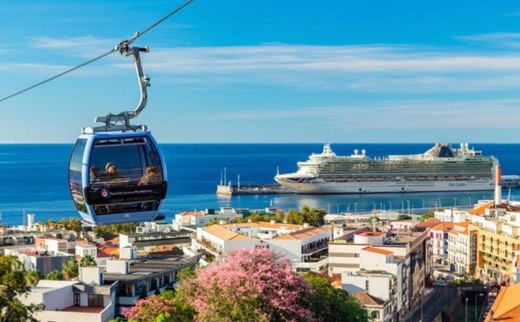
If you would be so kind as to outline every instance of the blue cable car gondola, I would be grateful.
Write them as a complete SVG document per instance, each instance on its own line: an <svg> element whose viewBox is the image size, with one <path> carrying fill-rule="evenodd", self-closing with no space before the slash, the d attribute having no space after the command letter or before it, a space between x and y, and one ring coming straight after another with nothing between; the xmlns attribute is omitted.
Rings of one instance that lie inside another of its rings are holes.
<svg viewBox="0 0 520 322"><path fill-rule="evenodd" d="M92 128L84 128L72 151L69 163L69 182L72 199L84 222L93 225L149 221L154 220L158 214L167 192L167 176L165 163L158 145L151 134L144 125L131 125L129 120L137 116L146 106L147 98L147 89L149 78L143 74L140 58L140 52L148 52L147 48L130 48L123 42L119 47L119 52L133 56L141 91L141 99L134 111L121 113L116 115L110 114L96 118L96 122L104 123L104 125Z"/></svg>

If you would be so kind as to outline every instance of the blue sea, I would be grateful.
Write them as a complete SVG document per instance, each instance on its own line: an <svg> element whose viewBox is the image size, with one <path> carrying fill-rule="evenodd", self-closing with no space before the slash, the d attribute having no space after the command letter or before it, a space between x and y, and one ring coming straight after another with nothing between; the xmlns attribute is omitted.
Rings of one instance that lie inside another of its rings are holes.
<svg viewBox="0 0 520 322"><path fill-rule="evenodd" d="M493 192L401 194L353 195L302 195L288 194L223 197L216 195L216 185L224 178L236 185L239 176L241 185L274 183L273 178L279 168L280 174L297 170L296 162L306 160L309 154L322 152L323 144L161 144L168 169L168 195L161 212L171 221L177 213L188 210L218 209L224 205L239 208L262 209L271 205L284 210L299 209L303 206L322 208L331 213L351 211L364 212L374 209L393 210L428 208L439 205L443 207L467 206L481 199L491 199ZM1 223L5 225L17 225L25 222L24 214L36 214L35 222L72 217L78 217L68 191L68 159L73 144L0 144L0 203ZM339 155L350 155L356 149L365 149L370 157L383 157L389 154L400 154L423 153L433 144L350 144L332 144L333 151ZM520 174L520 144L470 144L470 148L482 150L485 155L492 155L500 160L503 174ZM504 198L520 199L520 190L503 191Z"/></svg>

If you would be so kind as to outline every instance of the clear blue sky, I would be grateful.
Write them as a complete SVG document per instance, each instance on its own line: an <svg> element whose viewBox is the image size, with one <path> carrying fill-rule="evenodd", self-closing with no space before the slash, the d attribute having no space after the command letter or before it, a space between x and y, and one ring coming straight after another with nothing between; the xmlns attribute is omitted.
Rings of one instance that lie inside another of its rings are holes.
<svg viewBox="0 0 520 322"><path fill-rule="evenodd" d="M518 143L520 136L520 8L517 1L344 1L292 1L197 0L138 39L134 45L151 47L150 53L143 55L144 71L150 76L149 103L137 121L148 125L157 140L164 143L273 143L425 142L477 142ZM1 8L0 35L0 97L4 97L106 52L135 32L143 30L184 2L182 1L126 1L47 0L43 1L12 1ZM83 126L94 126L95 116L135 109L139 94L132 59L115 54L40 87L1 103L0 143L35 142L73 143Z"/></svg>

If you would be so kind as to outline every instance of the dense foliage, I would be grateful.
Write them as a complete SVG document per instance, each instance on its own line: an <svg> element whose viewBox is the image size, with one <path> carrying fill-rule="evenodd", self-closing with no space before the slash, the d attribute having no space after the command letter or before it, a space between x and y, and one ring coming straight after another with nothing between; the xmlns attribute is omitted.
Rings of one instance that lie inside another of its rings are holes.
<svg viewBox="0 0 520 322"><path fill-rule="evenodd" d="M0 322L17 321L37 321L32 317L33 313L43 309L43 306L34 304L29 305L25 305L19 300L19 296L23 296L30 292L30 287L27 283L27 273L22 264L15 256L0 256Z"/></svg>
<svg viewBox="0 0 520 322"><path fill-rule="evenodd" d="M324 217L325 219L326 211L323 209L317 209L313 208L311 209L307 206L303 206L300 212L290 209L285 219L288 224L302 224L307 223L312 226L318 227L323 226L325 222Z"/></svg>
<svg viewBox="0 0 520 322"><path fill-rule="evenodd" d="M122 224L100 225L93 228L93 231L95 235L106 240L110 240L119 235L119 233L131 233L136 231L136 228L140 225L137 223L126 223Z"/></svg>
<svg viewBox="0 0 520 322"><path fill-rule="evenodd" d="M71 280L78 277L79 273L79 266L77 260L73 257L71 257L62 267L62 271L63 275L66 280Z"/></svg>
<svg viewBox="0 0 520 322"><path fill-rule="evenodd" d="M318 321L353 322L361 322L368 321L368 313L361 303L347 292L342 289L335 288L327 279L318 275L310 273L306 273L304 277L311 289L311 294L310 309L314 314Z"/></svg>

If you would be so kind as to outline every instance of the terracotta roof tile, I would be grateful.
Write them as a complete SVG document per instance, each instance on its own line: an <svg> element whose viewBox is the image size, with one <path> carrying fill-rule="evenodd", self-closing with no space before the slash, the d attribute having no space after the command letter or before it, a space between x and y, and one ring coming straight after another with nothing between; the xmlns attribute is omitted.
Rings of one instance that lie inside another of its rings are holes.
<svg viewBox="0 0 520 322"><path fill-rule="evenodd" d="M224 225L212 225L205 227L204 230L219 238L223 240L250 240L252 239L246 236L237 233L225 227L229 225L222 226Z"/></svg>
<svg viewBox="0 0 520 322"><path fill-rule="evenodd" d="M432 230L445 231L453 229L454 225L452 222L442 222L442 223L430 229Z"/></svg>
<svg viewBox="0 0 520 322"><path fill-rule="evenodd" d="M367 251L384 255L389 255L394 254L390 251L374 247L365 247L367 248L363 248L363 250Z"/></svg>
<svg viewBox="0 0 520 322"><path fill-rule="evenodd" d="M363 291L357 291L353 294L362 304L367 305L382 306L385 302L385 301L376 297L372 296L369 294Z"/></svg>
<svg viewBox="0 0 520 322"><path fill-rule="evenodd" d="M300 230L279 236L276 237L272 239L290 240L289 239L297 240L301 240L323 233L327 231L327 230L321 228L313 227L310 227Z"/></svg>
<svg viewBox="0 0 520 322"><path fill-rule="evenodd" d="M502 287L498 295L493 304L489 314L484 321L492 321L491 312L493 312L494 321L520 321L520 303L518 300L518 295L520 292L520 284L512 284L514 285L506 286Z"/></svg>

